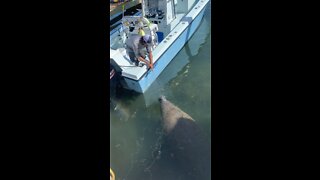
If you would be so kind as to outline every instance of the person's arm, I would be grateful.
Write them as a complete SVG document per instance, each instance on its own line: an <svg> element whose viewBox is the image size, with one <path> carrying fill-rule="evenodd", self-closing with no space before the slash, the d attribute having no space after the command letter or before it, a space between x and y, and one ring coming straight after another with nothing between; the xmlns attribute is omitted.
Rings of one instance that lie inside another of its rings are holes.
<svg viewBox="0 0 320 180"><path fill-rule="evenodd" d="M133 48L136 57L138 61L141 61L145 63L149 66L149 62L139 55L138 45L134 45L134 50Z"/></svg>
<svg viewBox="0 0 320 180"><path fill-rule="evenodd" d="M149 53L149 58L150 62L149 66L152 70L153 68L153 55L151 50Z"/></svg>
<svg viewBox="0 0 320 180"><path fill-rule="evenodd" d="M153 56L151 48L151 45L149 45L146 47L147 49L149 59L150 63L149 61L149 66L152 70L153 68Z"/></svg>
<svg viewBox="0 0 320 180"><path fill-rule="evenodd" d="M138 58L138 60L143 62L147 64L149 66L150 66L149 62L140 56L138 56L137 60Z"/></svg>

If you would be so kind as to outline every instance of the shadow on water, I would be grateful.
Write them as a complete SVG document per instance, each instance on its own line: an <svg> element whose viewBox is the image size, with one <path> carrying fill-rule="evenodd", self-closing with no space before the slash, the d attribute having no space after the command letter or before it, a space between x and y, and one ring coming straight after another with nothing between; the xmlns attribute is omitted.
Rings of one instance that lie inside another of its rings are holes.
<svg viewBox="0 0 320 180"><path fill-rule="evenodd" d="M168 135L164 136L162 141L161 156L156 162L152 168L151 172L153 173L154 179L171 179L192 180L196 179L207 180L211 179L211 154L210 147L207 140L202 134L202 130L191 121L189 120L183 120L179 121L174 130Z"/></svg>

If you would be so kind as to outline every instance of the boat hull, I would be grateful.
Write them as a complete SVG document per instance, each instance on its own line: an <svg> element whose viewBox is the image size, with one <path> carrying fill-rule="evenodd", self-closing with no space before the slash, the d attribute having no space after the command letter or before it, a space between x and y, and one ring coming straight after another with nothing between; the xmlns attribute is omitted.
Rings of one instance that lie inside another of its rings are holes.
<svg viewBox="0 0 320 180"><path fill-rule="evenodd" d="M124 88L128 89L133 90L140 93L144 93L151 85L161 73L164 69L172 60L184 46L187 42L192 36L195 32L199 26L204 15L205 10L208 3L207 3L196 17L193 19L189 25L179 36L154 64L154 68L152 71L150 70L145 73L139 80L135 80L125 77L124 78L126 85Z"/></svg>

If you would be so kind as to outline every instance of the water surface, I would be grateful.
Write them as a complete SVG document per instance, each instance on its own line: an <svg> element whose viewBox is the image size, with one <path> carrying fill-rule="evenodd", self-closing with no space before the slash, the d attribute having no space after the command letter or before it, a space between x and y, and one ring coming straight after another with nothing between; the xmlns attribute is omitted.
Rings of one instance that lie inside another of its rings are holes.
<svg viewBox="0 0 320 180"><path fill-rule="evenodd" d="M111 167L115 173L117 180L156 179L164 179L153 172L156 164L162 157L163 148L163 135L160 122L161 120L160 105L157 100L160 95L164 95L172 102L186 112L195 119L197 124L203 131L204 136L208 138L210 144L211 132L211 60L211 23L211 3L208 4L204 17L198 29L189 41L160 75L147 91L145 94L138 94L125 90L121 91L116 99L118 106L116 110L110 108L110 131L111 135L110 144L110 151ZM168 176L172 174L172 178L176 176L168 171Z"/></svg>

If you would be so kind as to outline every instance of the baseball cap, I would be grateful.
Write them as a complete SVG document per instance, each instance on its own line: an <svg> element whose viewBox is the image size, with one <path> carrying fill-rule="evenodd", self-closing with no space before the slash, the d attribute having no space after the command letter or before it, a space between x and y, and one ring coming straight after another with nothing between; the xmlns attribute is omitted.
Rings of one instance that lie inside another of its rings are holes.
<svg viewBox="0 0 320 180"><path fill-rule="evenodd" d="M151 36L147 34L148 35L144 35L143 38L144 42L149 43L153 42L152 41L152 40Z"/></svg>

